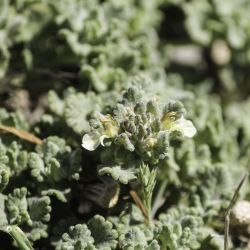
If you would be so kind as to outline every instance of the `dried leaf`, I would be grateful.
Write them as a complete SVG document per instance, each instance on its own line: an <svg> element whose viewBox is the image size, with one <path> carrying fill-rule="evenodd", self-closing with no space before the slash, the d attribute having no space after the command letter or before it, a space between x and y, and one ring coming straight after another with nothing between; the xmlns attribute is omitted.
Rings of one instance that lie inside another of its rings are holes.
<svg viewBox="0 0 250 250"><path fill-rule="evenodd" d="M0 125L0 129L1 131L13 134L19 137L32 143L39 144L43 143L42 142L42 140L34 135L25 131L17 129L13 127L8 126Z"/></svg>

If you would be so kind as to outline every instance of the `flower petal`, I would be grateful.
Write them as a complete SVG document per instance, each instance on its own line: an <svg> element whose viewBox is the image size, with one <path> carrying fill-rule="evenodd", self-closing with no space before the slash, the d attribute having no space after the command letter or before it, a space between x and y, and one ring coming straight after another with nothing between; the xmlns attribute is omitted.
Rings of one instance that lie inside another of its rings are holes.
<svg viewBox="0 0 250 250"><path fill-rule="evenodd" d="M90 132L90 133L85 134L82 139L82 147L90 151L94 151L100 144L101 143L100 136L98 133L94 132Z"/></svg>
<svg viewBox="0 0 250 250"><path fill-rule="evenodd" d="M186 120L183 116L178 120L176 122L176 130L177 130L181 132L183 136L190 138L191 138L195 135L197 131L193 124L190 120Z"/></svg>
<svg viewBox="0 0 250 250"><path fill-rule="evenodd" d="M106 135L102 135L100 138L100 143L102 146L106 146L104 144L104 139L106 138L110 138Z"/></svg>

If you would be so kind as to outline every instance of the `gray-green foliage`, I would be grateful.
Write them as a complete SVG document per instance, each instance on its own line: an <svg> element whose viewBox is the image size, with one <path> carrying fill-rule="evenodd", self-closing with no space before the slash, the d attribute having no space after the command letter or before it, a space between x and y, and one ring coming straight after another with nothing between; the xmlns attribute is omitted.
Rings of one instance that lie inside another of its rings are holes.
<svg viewBox="0 0 250 250"><path fill-rule="evenodd" d="M93 93L89 93L85 95L82 93L77 93L74 89L70 88L64 92L64 99L60 99L56 92L52 91L49 93L48 98L49 105L52 112L60 117L65 120L67 125L71 128L77 133L81 134L89 129L88 117L93 110L98 110L98 100Z"/></svg>
<svg viewBox="0 0 250 250"><path fill-rule="evenodd" d="M156 177L157 173L155 169L154 168L151 172L148 166L144 164L142 164L139 171L138 178L141 186L141 190L142 194L141 195L143 203L147 211L147 215L150 219L151 215L151 211L152 199L153 192L156 182Z"/></svg>
<svg viewBox="0 0 250 250"><path fill-rule="evenodd" d="M80 224L70 227L69 234L65 233L63 236L61 241L57 245L56 249L73 249L77 248L82 249L115 249L117 244L117 233L113 228L112 224L108 221L104 221L106 220L102 217L97 215L90 220L87 224Z"/></svg>
<svg viewBox="0 0 250 250"><path fill-rule="evenodd" d="M118 243L119 248L128 250L132 249L145 250L156 250L161 248L174 250L177 249L200 249L206 240L206 237L210 235L215 238L208 241L206 246L210 249L221 249L223 240L222 239L218 240L218 235L204 225L204 221L200 218L202 211L198 211L198 207L194 207L190 208L184 208L172 209L167 213L161 214L158 221L155 225L151 224L150 227L146 227L133 221L133 213L121 216L119 220L115 220L115 218L109 218L111 222L105 221L103 217L97 216L93 218L86 224L80 224L70 227L69 233L64 234L61 240L57 245L57 249L66 249L65 246L69 249L78 245L81 249L113 249ZM98 232L103 226L101 241L100 238L100 234L97 239L94 232ZM100 224L97 230L92 228L91 224L96 226ZM113 225L113 233L111 233L112 223Z"/></svg>
<svg viewBox="0 0 250 250"><path fill-rule="evenodd" d="M1 0L0 5L0 236L1 246L8 242L2 235L7 234L13 238L13 246L23 250L55 248L59 250L84 249L165 250L223 250L224 213L242 175L249 171L250 147L249 92L249 2L245 0L220 1L216 0L55 0ZM244 227L231 223L229 239L232 249L246 249L249 244L249 234ZM14 127L20 134L24 131L40 137L36 145L14 133L4 130L4 126ZM239 199L249 200L250 195L249 183L243 186Z"/></svg>
<svg viewBox="0 0 250 250"><path fill-rule="evenodd" d="M147 79L143 77L133 79L130 87L123 93L121 101L115 106L111 114L104 115L97 112L96 117L90 120L91 130L83 136L82 142L82 146L88 150L93 151L100 145L107 147L101 154L101 159L103 164L98 171L102 174L106 172L116 179L121 179L117 175L119 165L125 171L124 176L128 175L126 181L133 179L130 172L136 172L141 162L145 162L150 164L150 168L157 166L158 163L168 157L169 142L179 136L193 137L196 131L192 123L184 118L185 112L183 105L179 102L169 102L165 104L161 104L157 99L157 93L153 96L147 96L146 91L150 84Z"/></svg>
<svg viewBox="0 0 250 250"><path fill-rule="evenodd" d="M194 67L200 65L204 60L195 60L197 53L199 51L206 51L207 55L210 59L208 68L211 70L210 75L215 74L215 84L219 85L220 91L225 91L230 96L245 96L246 92L249 93L249 75L245 67L249 62L249 41L250 37L249 28L249 22L246 22L250 6L248 0L236 1L232 0L225 2L217 0L208 1L206 0L181 1L177 0L165 0L165 6L175 6L184 16L183 23L188 39L181 39L183 43L178 44L171 43L173 46L167 46L167 50L174 54L179 49L194 45L196 51L189 60ZM192 57L194 60L192 64Z"/></svg>
<svg viewBox="0 0 250 250"><path fill-rule="evenodd" d="M94 249L93 242L94 244L94 240L92 236L91 238L91 233L87 226L85 225L78 224L74 226L71 226L68 233L63 234L61 242L60 241L56 248L57 249L74 249L78 248L83 249Z"/></svg>
<svg viewBox="0 0 250 250"><path fill-rule="evenodd" d="M42 144L37 146L35 152L30 153L29 160L29 165L32 170L31 173L40 183L45 180L52 181L59 181L66 178L72 178L76 179L80 177L78 173L81 169L81 152L77 149L73 151L71 149L69 146L67 146L64 140L57 137L50 137L45 139Z"/></svg>

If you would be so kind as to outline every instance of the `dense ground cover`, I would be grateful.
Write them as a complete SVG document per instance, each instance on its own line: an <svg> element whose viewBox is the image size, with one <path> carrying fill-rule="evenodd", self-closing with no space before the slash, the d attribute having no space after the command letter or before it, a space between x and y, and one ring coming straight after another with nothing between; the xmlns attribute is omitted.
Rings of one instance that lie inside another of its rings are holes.
<svg viewBox="0 0 250 250"><path fill-rule="evenodd" d="M0 249L74 249L199 250L223 250L225 214L239 183L250 169L250 72L250 25L249 18L250 4L248 0L190 0L54 0L1 0L0 6ZM233 205L230 218L229 249L245 250L250 248L250 193L249 178L247 177Z"/></svg>

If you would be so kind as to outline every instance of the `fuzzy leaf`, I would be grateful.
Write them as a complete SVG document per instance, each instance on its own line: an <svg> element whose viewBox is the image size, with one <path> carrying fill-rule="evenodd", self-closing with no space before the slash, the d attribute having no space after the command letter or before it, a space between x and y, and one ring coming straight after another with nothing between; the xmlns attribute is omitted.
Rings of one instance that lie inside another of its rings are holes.
<svg viewBox="0 0 250 250"><path fill-rule="evenodd" d="M91 235L91 233L90 231L85 224L82 225L78 224L74 226L71 226L69 229L69 233L64 233L60 242L57 244L56 249L57 250L62 250L89 249L87 250L95 249L93 246L94 240Z"/></svg>
<svg viewBox="0 0 250 250"><path fill-rule="evenodd" d="M49 106L51 110L51 111L60 116L62 116L64 111L64 105L65 107L63 100L60 99L58 95L57 95L55 91L50 91L48 94L48 100Z"/></svg>
<svg viewBox="0 0 250 250"><path fill-rule="evenodd" d="M32 152L29 157L29 165L31 169L31 175L36 178L40 182L44 180L43 174L44 175L46 174L45 169L44 163L41 157L36 153Z"/></svg>
<svg viewBox="0 0 250 250"><path fill-rule="evenodd" d="M40 182L45 180L50 181L59 181L62 179L79 179L79 173L81 169L81 151L78 149L71 151L71 147L67 146L64 140L57 137L50 137L45 139L42 144L37 146L36 153L34 152L30 153L29 160L29 165L31 169L31 174Z"/></svg>
<svg viewBox="0 0 250 250"><path fill-rule="evenodd" d="M0 192L0 229L3 225L4 226L8 224L7 215L5 209L5 199L4 194L3 196Z"/></svg>
<svg viewBox="0 0 250 250"><path fill-rule="evenodd" d="M156 182L156 171L154 168L151 172L148 166L144 164L143 163L140 167L140 170L138 174L138 178L140 182L141 186L142 196L142 200L144 205L147 210L147 213L148 219L151 219L151 207L153 192Z"/></svg>
<svg viewBox="0 0 250 250"><path fill-rule="evenodd" d="M115 249L117 244L117 239L118 235L116 231L112 229L112 225L109 221L105 221L105 220L102 216L96 215L87 224L92 236L94 239L96 248L99 249L104 249L106 250L111 249Z"/></svg>
<svg viewBox="0 0 250 250"><path fill-rule="evenodd" d="M32 225L32 227L30 231L26 233L26 234L30 240L34 241L33 242L38 240L42 238L47 238L48 236L48 227L47 225L40 222L34 222Z"/></svg>
<svg viewBox="0 0 250 250"><path fill-rule="evenodd" d="M120 239L120 244L122 249L130 250L134 249L138 249L138 250L142 249L147 246L147 240L144 233L138 227L134 227L130 229L129 228L128 232L120 236L119 241Z"/></svg>
<svg viewBox="0 0 250 250"><path fill-rule="evenodd" d="M36 197L28 198L28 204L30 219L34 222L48 222L50 219L51 206L50 205L51 202L49 197L48 196L44 196L42 197Z"/></svg>
<svg viewBox="0 0 250 250"><path fill-rule="evenodd" d="M18 175L24 170L27 168L28 162L28 152L22 149L22 146L15 141L13 142L12 142L8 148L7 153L7 155L9 159L8 165L11 166L13 174Z"/></svg>
<svg viewBox="0 0 250 250"><path fill-rule="evenodd" d="M26 222L27 224L31 225L32 223L28 211L28 206L26 197L27 193L27 189L24 187L20 188L18 188L14 189L13 193L8 195L8 199L6 201L6 208L8 212L7 214L10 224L21 224Z"/></svg>
<svg viewBox="0 0 250 250"><path fill-rule="evenodd" d="M8 171L4 169L0 169L0 192L1 192L5 189L9 182L9 173Z"/></svg>
<svg viewBox="0 0 250 250"><path fill-rule="evenodd" d="M160 250L161 249L160 246L156 240L154 240L150 243L151 244L144 249L146 250Z"/></svg>
<svg viewBox="0 0 250 250"><path fill-rule="evenodd" d="M111 167L103 167L97 172L101 175L107 175L111 176L114 180L117 180L124 184L126 184L130 182L131 181L136 179L136 176L133 170L129 169L122 169L121 166L115 166Z"/></svg>
<svg viewBox="0 0 250 250"><path fill-rule="evenodd" d="M69 194L70 190L70 189L63 190L63 191L55 189L47 189L49 190L45 190L40 193L44 196L55 196L59 201L63 202L67 202L67 194Z"/></svg>
<svg viewBox="0 0 250 250"><path fill-rule="evenodd" d="M85 95L81 93L77 93L79 94L71 95L66 99L64 115L67 123L76 133L80 134L88 130L89 130L89 124L87 118L89 114L93 109L94 104L93 97L90 93L90 95Z"/></svg>

